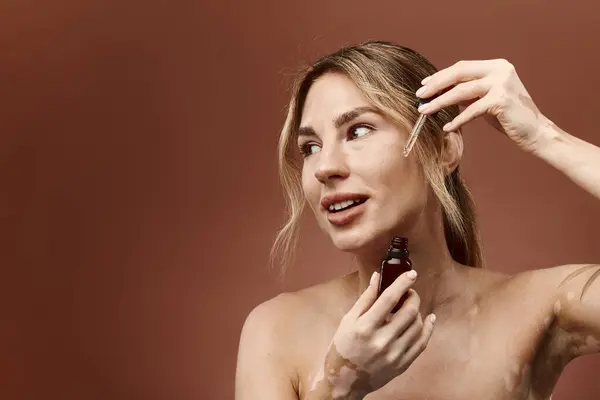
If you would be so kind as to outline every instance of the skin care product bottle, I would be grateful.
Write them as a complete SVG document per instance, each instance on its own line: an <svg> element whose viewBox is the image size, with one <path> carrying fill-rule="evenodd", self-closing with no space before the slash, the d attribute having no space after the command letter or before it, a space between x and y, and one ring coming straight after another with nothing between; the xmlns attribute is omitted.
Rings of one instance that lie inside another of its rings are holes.
<svg viewBox="0 0 600 400"><path fill-rule="evenodd" d="M395 236L392 240L388 249L384 260L381 265L380 270L379 295L388 287L402 274L411 270L412 268L412 263L409 257L408 244L408 239L404 237L399 237ZM393 313L397 312L398 310L406 300L409 293L405 293L401 298L396 306L392 310Z"/></svg>

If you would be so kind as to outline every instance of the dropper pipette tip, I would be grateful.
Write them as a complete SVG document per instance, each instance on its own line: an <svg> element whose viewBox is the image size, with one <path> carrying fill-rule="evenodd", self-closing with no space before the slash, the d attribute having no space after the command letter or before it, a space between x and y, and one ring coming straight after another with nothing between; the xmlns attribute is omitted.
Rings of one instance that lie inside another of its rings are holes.
<svg viewBox="0 0 600 400"><path fill-rule="evenodd" d="M423 127L426 120L427 116L426 114L421 114L418 119L405 145L403 152L404 157L408 157Z"/></svg>

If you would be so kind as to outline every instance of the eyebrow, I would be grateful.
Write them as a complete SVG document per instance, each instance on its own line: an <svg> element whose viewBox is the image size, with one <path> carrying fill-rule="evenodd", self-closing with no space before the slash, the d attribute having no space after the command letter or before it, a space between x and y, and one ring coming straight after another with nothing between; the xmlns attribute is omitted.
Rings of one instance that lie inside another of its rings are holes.
<svg viewBox="0 0 600 400"><path fill-rule="evenodd" d="M375 108L368 106L361 106L345 112L335 118L333 122L336 129L338 129L342 126L357 118L361 115L367 113L379 113ZM307 126L305 127L299 127L297 131L297 137L306 136L317 136L316 133L312 127Z"/></svg>

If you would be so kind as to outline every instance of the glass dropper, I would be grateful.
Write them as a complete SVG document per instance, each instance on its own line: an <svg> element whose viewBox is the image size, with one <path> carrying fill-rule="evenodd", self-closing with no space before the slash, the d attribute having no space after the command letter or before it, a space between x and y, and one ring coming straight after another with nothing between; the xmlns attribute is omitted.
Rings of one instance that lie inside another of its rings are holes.
<svg viewBox="0 0 600 400"><path fill-rule="evenodd" d="M404 147L403 153L404 157L408 157L417 140L418 137L427 119L428 115L424 114L420 114L414 126ZM416 105L418 109L422 105L426 104L438 96L433 96L426 99L418 98Z"/></svg>

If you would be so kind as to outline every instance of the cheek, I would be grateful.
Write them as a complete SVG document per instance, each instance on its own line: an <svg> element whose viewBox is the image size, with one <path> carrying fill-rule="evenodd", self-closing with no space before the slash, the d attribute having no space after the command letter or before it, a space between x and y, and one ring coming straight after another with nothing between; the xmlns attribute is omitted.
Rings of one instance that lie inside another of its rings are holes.
<svg viewBox="0 0 600 400"><path fill-rule="evenodd" d="M414 174L415 166L412 159L403 157L399 151L393 147L388 147L381 150L376 157L371 160L367 166L373 176L377 177L380 185L397 190L399 186L407 185L412 179L411 178Z"/></svg>
<svg viewBox="0 0 600 400"><path fill-rule="evenodd" d="M422 202L427 191L427 185L422 174L420 166L414 157L410 157L406 158L400 154L394 151L387 150L382 157L377 160L377 162L371 164L373 175L376 179L378 186L375 190L380 193L385 197L389 198L389 203L391 207L397 207L401 203L409 203Z"/></svg>
<svg viewBox="0 0 600 400"><path fill-rule="evenodd" d="M301 184L304 196L311 209L314 209L314 207L320 200L320 189L317 181L314 176L314 174L307 169L303 169L301 176Z"/></svg>

